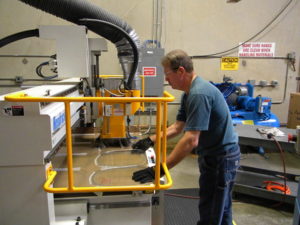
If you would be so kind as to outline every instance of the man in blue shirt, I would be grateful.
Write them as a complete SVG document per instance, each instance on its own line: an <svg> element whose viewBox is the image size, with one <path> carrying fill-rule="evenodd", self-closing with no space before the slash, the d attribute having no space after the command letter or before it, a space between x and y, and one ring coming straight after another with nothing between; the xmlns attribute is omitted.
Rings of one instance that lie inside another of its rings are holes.
<svg viewBox="0 0 300 225"><path fill-rule="evenodd" d="M193 68L193 63L190 57L183 50L173 50L166 55L162 60L162 64L164 68L165 78L172 88L183 91L180 108L179 109L176 122L167 128L167 138L171 138L183 132L185 132L167 158L167 166L169 170L195 149L199 155L199 159L200 177L199 181L200 191L200 197L199 208L200 218L198 225L232 225L232 197L231 195L237 168L239 167L240 153L237 135L234 130L229 110L222 93L215 86L196 75ZM155 176L153 168L146 168L146 169L138 171L133 174L133 179L142 183L152 181ZM144 150L154 145L157 137L155 135L138 141L132 148Z"/></svg>

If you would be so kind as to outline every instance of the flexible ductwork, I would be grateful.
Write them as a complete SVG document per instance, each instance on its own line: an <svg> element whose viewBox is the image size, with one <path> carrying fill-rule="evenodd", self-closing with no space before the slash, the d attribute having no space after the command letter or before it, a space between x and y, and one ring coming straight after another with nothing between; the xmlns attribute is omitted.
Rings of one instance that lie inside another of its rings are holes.
<svg viewBox="0 0 300 225"><path fill-rule="evenodd" d="M138 56L138 49L140 46L139 39L136 33L126 22L95 5L83 0L20 0L20 1L42 10L56 16L79 25L85 25L90 30L109 40L116 45L118 52L118 56L122 67L126 82L126 89L137 89L138 85L135 81L139 57Z"/></svg>

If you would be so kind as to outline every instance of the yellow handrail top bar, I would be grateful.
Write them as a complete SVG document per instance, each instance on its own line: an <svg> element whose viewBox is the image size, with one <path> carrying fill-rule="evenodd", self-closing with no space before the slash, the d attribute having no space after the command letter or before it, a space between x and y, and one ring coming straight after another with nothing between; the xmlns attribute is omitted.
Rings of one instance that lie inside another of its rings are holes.
<svg viewBox="0 0 300 225"><path fill-rule="evenodd" d="M125 102L123 103L136 102L171 102L176 98L169 93L165 91L164 92L164 97L34 97L28 96L23 92L19 92L5 96L5 100L7 101L16 102L95 102L99 101L103 102L118 103Z"/></svg>
<svg viewBox="0 0 300 225"><path fill-rule="evenodd" d="M103 79L114 78L122 78L125 76L121 75L98 75L99 78L105 78Z"/></svg>

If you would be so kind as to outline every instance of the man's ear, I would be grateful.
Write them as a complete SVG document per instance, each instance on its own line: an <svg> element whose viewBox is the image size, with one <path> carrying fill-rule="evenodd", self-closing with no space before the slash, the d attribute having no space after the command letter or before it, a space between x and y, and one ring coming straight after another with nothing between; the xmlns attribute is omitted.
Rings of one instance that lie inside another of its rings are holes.
<svg viewBox="0 0 300 225"><path fill-rule="evenodd" d="M186 71L184 67L182 66L180 66L177 71L177 73L178 71L182 80L184 77L184 75Z"/></svg>
<svg viewBox="0 0 300 225"><path fill-rule="evenodd" d="M177 72L178 70L181 74L185 73L185 68L183 66L179 66L181 67L178 67Z"/></svg>

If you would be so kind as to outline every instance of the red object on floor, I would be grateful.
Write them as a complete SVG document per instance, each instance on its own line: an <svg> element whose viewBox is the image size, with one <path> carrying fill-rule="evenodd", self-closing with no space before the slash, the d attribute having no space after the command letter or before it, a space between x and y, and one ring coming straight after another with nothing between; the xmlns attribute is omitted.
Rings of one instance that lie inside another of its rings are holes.
<svg viewBox="0 0 300 225"><path fill-rule="evenodd" d="M271 181L264 181L265 185L266 183L266 188L267 190L272 191L278 190L282 192L283 193L287 194L291 194L290 188L286 185L286 187L284 186L285 185L277 182Z"/></svg>

